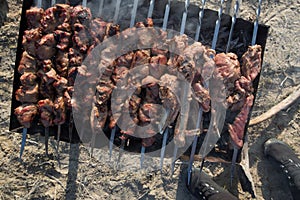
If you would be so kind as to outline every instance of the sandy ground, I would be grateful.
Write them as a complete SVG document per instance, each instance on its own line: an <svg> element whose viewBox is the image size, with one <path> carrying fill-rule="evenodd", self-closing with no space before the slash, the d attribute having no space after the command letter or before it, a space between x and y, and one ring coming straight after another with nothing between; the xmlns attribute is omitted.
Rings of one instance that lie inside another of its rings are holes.
<svg viewBox="0 0 300 200"><path fill-rule="evenodd" d="M124 170L114 170L114 163L109 162L107 157L103 156L98 159L100 155L106 155L107 149L98 150L94 153L94 158L90 158L89 149L75 144L71 145L62 143L60 153L60 163L58 163L54 140L50 142L50 155L48 159L44 154L43 137L33 136L28 138L22 162L18 159L21 134L8 131L14 63L16 54L21 8L21 1L15 1L9 0L9 11L7 19L0 29L0 93L1 97L0 108L0 199L193 199L185 187L184 179L186 170L184 165L176 165L174 177L170 177L170 168L167 164L162 173L156 169L129 170L123 166ZM298 56L300 48L300 0L269 0L262 3L261 23L270 25L270 32L267 43L261 79L257 98L252 116L256 116L266 111L271 107L289 95L299 83L300 73L300 60ZM288 182L270 160L264 157L262 145L269 138L273 137L281 139L293 147L297 154L300 155L300 105L298 100L289 108L281 112L269 120L248 129L250 147L249 151L250 161L250 171L253 177L258 199L292 199L288 187ZM238 181L230 189L229 172L229 165L213 164L205 164L206 171L213 175L218 183L229 190L241 199L250 199L251 195L241 190ZM255 0L244 1L240 13L244 19L253 20L255 15ZM201 164L196 162L196 167ZM133 161L137 158L129 158ZM130 159L126 157L122 159Z"/></svg>

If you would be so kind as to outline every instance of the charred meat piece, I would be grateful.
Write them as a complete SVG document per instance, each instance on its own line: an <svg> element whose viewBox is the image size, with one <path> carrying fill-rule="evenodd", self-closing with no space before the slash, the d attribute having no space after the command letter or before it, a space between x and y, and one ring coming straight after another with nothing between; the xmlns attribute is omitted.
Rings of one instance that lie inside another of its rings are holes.
<svg viewBox="0 0 300 200"><path fill-rule="evenodd" d="M85 26L85 27L89 27L92 19L92 15L90 9L86 7L80 6L82 5L78 5L74 7L73 8L71 12L71 24L79 23Z"/></svg>
<svg viewBox="0 0 300 200"><path fill-rule="evenodd" d="M29 86L21 86L15 93L16 100L21 102L24 103L34 103L38 101L39 92L39 88L37 82L36 84Z"/></svg>
<svg viewBox="0 0 300 200"><path fill-rule="evenodd" d="M201 105L204 112L208 112L210 109L210 102L211 98L208 89L204 86L205 84L203 78L200 74L196 74L195 78L194 79L192 84L192 88L193 94L195 98L200 104Z"/></svg>
<svg viewBox="0 0 300 200"><path fill-rule="evenodd" d="M120 26L116 24L111 23L107 23L106 26L105 34L105 38L110 37L116 35L120 32Z"/></svg>
<svg viewBox="0 0 300 200"><path fill-rule="evenodd" d="M83 25L79 23L75 23L74 26L74 34L72 39L74 47L79 49L81 53L86 53L89 48L91 44L91 40L92 38L88 30Z"/></svg>
<svg viewBox="0 0 300 200"><path fill-rule="evenodd" d="M66 48L68 48L70 43L71 33L65 31L59 30L57 30L54 32L55 38L57 42L56 48L63 51L68 49Z"/></svg>
<svg viewBox="0 0 300 200"><path fill-rule="evenodd" d="M51 84L58 79L58 76L56 72L53 67L53 64L51 60L45 60L43 61L42 62L42 66L40 70L39 70L37 74L42 80L43 81L48 84L50 85Z"/></svg>
<svg viewBox="0 0 300 200"><path fill-rule="evenodd" d="M69 62L70 66L80 66L82 64L83 60L83 54L78 50L74 48L70 48L69 51Z"/></svg>
<svg viewBox="0 0 300 200"><path fill-rule="evenodd" d="M150 56L150 50L139 50L135 52L134 56L132 61L131 68L133 68L137 66L141 66L149 63L151 57Z"/></svg>
<svg viewBox="0 0 300 200"><path fill-rule="evenodd" d="M40 28L35 28L37 29L25 30L24 33L22 41L22 44L26 52L32 56L34 56L36 55L37 47L37 43L42 37L42 33Z"/></svg>
<svg viewBox="0 0 300 200"><path fill-rule="evenodd" d="M37 115L38 109L37 111L37 106L34 104L24 104L18 107L14 110L14 114L16 115L18 120L20 123L20 124L24 126L24 128L30 128L31 123L36 115Z"/></svg>
<svg viewBox="0 0 300 200"><path fill-rule="evenodd" d="M111 81L102 81L100 80L96 87L96 101L98 105L100 105L104 103L109 99L112 92L115 86L114 85Z"/></svg>
<svg viewBox="0 0 300 200"><path fill-rule="evenodd" d="M52 84L50 84L46 82L43 79L40 84L38 90L39 88L39 92L43 98L47 98L52 99L55 97L55 89Z"/></svg>
<svg viewBox="0 0 300 200"><path fill-rule="evenodd" d="M55 88L57 94L61 96L67 88L68 87L68 83L67 79L66 79L63 77L58 76L57 80L53 83L53 87Z"/></svg>
<svg viewBox="0 0 300 200"><path fill-rule="evenodd" d="M164 74L164 69L163 67L167 65L167 57L164 55L160 54L156 56L152 56L150 60L149 71L150 73L153 77L158 79L159 78Z"/></svg>
<svg viewBox="0 0 300 200"><path fill-rule="evenodd" d="M41 8L33 7L27 10L26 11L26 15L27 25L28 29L32 29L40 27L40 20L42 19L44 12L45 11Z"/></svg>
<svg viewBox="0 0 300 200"><path fill-rule="evenodd" d="M34 57L30 56L25 50L22 55L18 69L18 72L21 74L28 72L33 72L33 73L37 71L36 61Z"/></svg>
<svg viewBox="0 0 300 200"><path fill-rule="evenodd" d="M69 59L68 54L69 56L68 52L60 51L58 51L55 57L56 65L55 63L55 68L57 72L60 76L67 77L67 72L69 64Z"/></svg>
<svg viewBox="0 0 300 200"><path fill-rule="evenodd" d="M62 30L69 31L69 29L70 27L66 25L69 23L70 15L70 6L66 4L57 4L56 6L48 8L49 9L45 10L43 17L41 20L42 27L44 32L46 33L50 33L57 29L57 28Z"/></svg>
<svg viewBox="0 0 300 200"><path fill-rule="evenodd" d="M37 58L41 60L44 60L49 59L55 55L56 51L55 46L56 46L56 42L55 37L53 33L49 33L51 34L44 35L41 39L37 44L36 53Z"/></svg>
<svg viewBox="0 0 300 200"><path fill-rule="evenodd" d="M130 68L133 58L134 54L133 52L130 52L126 54L119 57L115 60L115 63L118 68L118 66L121 67L125 67Z"/></svg>
<svg viewBox="0 0 300 200"><path fill-rule="evenodd" d="M155 136L154 136L147 138L143 138L142 141L142 146L147 147L149 147L153 145L155 141L156 141Z"/></svg>
<svg viewBox="0 0 300 200"><path fill-rule="evenodd" d="M92 36L94 40L98 40L96 42L97 44L103 41L104 38L106 34L106 28L107 22L106 22L99 18L96 18L92 20L90 28L91 36Z"/></svg>
<svg viewBox="0 0 300 200"><path fill-rule="evenodd" d="M104 128L107 119L108 113L108 108L106 102L105 104L98 106L94 106L92 109L90 119L91 126L94 133L101 133L97 131L100 130Z"/></svg>
<svg viewBox="0 0 300 200"><path fill-rule="evenodd" d="M121 80L125 78L127 75L129 71L129 69L127 67L123 66L116 66L114 69L112 77L112 79L116 85L120 80Z"/></svg>
<svg viewBox="0 0 300 200"><path fill-rule="evenodd" d="M53 106L54 106L53 102L49 99L46 99L38 101L38 107L40 115L40 120L44 127L49 127L53 125Z"/></svg>
<svg viewBox="0 0 300 200"><path fill-rule="evenodd" d="M241 74L240 69L240 63L239 63L237 55L232 53L226 53L228 54L222 53L220 53L215 56L214 60L216 64L216 68L214 72L214 76L219 79L223 80L226 88L229 92L233 92L234 88L235 81L240 78Z"/></svg>
<svg viewBox="0 0 300 200"><path fill-rule="evenodd" d="M37 77L34 73L28 72L27 74L27 72L23 74L20 78L21 84L24 86L29 87L35 85L36 85L37 81Z"/></svg>
<svg viewBox="0 0 300 200"><path fill-rule="evenodd" d="M253 101L254 97L251 93L251 95L247 96L246 100L240 112L235 119L233 124L229 124L228 127L229 133L234 145L240 148L243 146L243 141L245 128L249 114L251 108L253 104Z"/></svg>
<svg viewBox="0 0 300 200"><path fill-rule="evenodd" d="M260 72L261 70L261 55L262 49L260 45L254 45L256 46L251 46L249 47L247 52L242 56L242 62L241 71L242 75L246 77L248 79L254 80ZM249 77L251 78L248 78Z"/></svg>
<svg viewBox="0 0 300 200"><path fill-rule="evenodd" d="M71 109L72 107L72 98L71 98L73 91L74 88L69 86L67 90L65 91L63 95L64 101L66 108Z"/></svg>
<svg viewBox="0 0 300 200"><path fill-rule="evenodd" d="M61 124L65 123L66 119L66 109L64 100L63 96L60 96L56 98L53 105L53 112L54 116L53 123L57 125L61 125Z"/></svg>
<svg viewBox="0 0 300 200"><path fill-rule="evenodd" d="M159 96L159 89L158 80L151 76L148 76L144 78L141 83L143 88L145 88L145 94L144 101L150 103L160 103Z"/></svg>

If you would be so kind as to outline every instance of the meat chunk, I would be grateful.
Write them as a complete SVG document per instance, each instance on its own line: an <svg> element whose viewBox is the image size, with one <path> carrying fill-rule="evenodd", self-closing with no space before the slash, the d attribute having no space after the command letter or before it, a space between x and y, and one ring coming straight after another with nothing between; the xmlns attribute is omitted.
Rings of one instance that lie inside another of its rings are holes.
<svg viewBox="0 0 300 200"><path fill-rule="evenodd" d="M51 84L58 79L58 76L56 72L53 67L53 64L51 60L45 60L43 61L42 62L42 66L40 70L39 70L37 74L45 83L49 85Z"/></svg>
<svg viewBox="0 0 300 200"><path fill-rule="evenodd" d="M67 72L69 64L69 56L68 52L60 51L58 51L55 57L55 62L56 60L55 67L55 68L57 72L60 76L67 77Z"/></svg>
<svg viewBox="0 0 300 200"><path fill-rule="evenodd" d="M26 52L32 56L34 56L36 55L37 47L36 49L37 43L42 37L42 33L40 28L35 28L37 29L25 30L24 33L22 41L22 44Z"/></svg>
<svg viewBox="0 0 300 200"><path fill-rule="evenodd" d="M15 93L16 100L21 102L24 103L34 103L38 101L39 89L38 84L35 84L31 86L21 86Z"/></svg>
<svg viewBox="0 0 300 200"><path fill-rule="evenodd" d="M156 56L152 56L150 60L149 71L150 73L153 77L158 79L159 78L164 74L165 70L164 71L164 66L166 66L167 62L167 57L164 55L160 54Z"/></svg>
<svg viewBox="0 0 300 200"><path fill-rule="evenodd" d="M74 26L74 34L72 39L74 47L79 49L81 53L86 53L89 48L91 44L91 40L92 38L88 30L83 25L79 23L75 23Z"/></svg>
<svg viewBox="0 0 300 200"><path fill-rule="evenodd" d="M37 77L34 73L28 72L27 74L27 72L23 74L20 78L21 84L24 86L30 87L31 86L36 85L37 81Z"/></svg>
<svg viewBox="0 0 300 200"><path fill-rule="evenodd" d="M56 80L53 83L53 87L55 88L56 92L59 96L63 95L63 94L68 87L68 82L66 78L58 76Z"/></svg>
<svg viewBox="0 0 300 200"><path fill-rule="evenodd" d="M40 115L40 120L44 127L49 127L53 125L53 102L49 99L46 99L38 101L38 107Z"/></svg>
<svg viewBox="0 0 300 200"><path fill-rule="evenodd" d="M63 96L58 96L55 100L53 106L53 112L54 116L53 123L57 125L60 125L65 123L66 119L66 109L65 102Z"/></svg>
<svg viewBox="0 0 300 200"><path fill-rule="evenodd" d="M254 97L251 93L251 95L247 96L246 100L240 112L236 118L235 119L233 124L229 124L228 127L228 128L233 144L239 148L240 148L243 146L243 142L245 127L249 116L250 110L253 104L253 101Z"/></svg>
<svg viewBox="0 0 300 200"><path fill-rule="evenodd" d="M247 52L242 56L242 64L241 71L242 75L246 77L251 77L247 79L249 79L254 80L260 72L261 70L261 64L262 60L261 59L261 55L262 49L260 45L254 45L256 46L251 46L249 47Z"/></svg>
<svg viewBox="0 0 300 200"><path fill-rule="evenodd" d="M137 66L141 66L149 63L151 57L150 56L150 50L139 50L137 51L136 51L132 60L131 68L133 68Z"/></svg>
<svg viewBox="0 0 300 200"><path fill-rule="evenodd" d="M40 24L40 20L42 19L44 12L45 11L41 8L33 7L27 10L26 11L26 15L27 25L28 29L32 29L37 28L41 26Z"/></svg>
<svg viewBox="0 0 300 200"><path fill-rule="evenodd" d="M106 28L107 22L106 22L99 18L96 18L92 20L90 28L91 36L93 37L97 44L103 41L104 38L106 34Z"/></svg>
<svg viewBox="0 0 300 200"><path fill-rule="evenodd" d="M57 42L56 48L57 48L62 51L67 50L68 46L69 48L70 43L71 33L65 31L59 30L57 30L54 32L55 38Z"/></svg>
<svg viewBox="0 0 300 200"><path fill-rule="evenodd" d="M21 74L23 74L27 72L30 73L28 72L33 72L33 73L37 71L36 61L34 57L30 56L25 50L22 55L22 57L20 61L20 63L18 67L18 72Z"/></svg>
<svg viewBox="0 0 300 200"><path fill-rule="evenodd" d="M69 64L72 66L80 66L82 64L83 60L83 54L78 50L74 48L70 48L69 51Z"/></svg>
<svg viewBox="0 0 300 200"><path fill-rule="evenodd" d="M220 53L216 55L214 59L216 64L216 68L214 74L215 77L220 79L223 80L226 88L229 92L233 92L234 88L235 81L240 78L241 74L240 69L240 63L239 63L237 55L232 53L228 53L226 54L224 53Z"/></svg>
<svg viewBox="0 0 300 200"><path fill-rule="evenodd" d="M53 33L49 33L51 34L44 35L38 43L37 46L36 51L36 55L38 59L43 60L49 59L53 57L55 55L56 51L55 46L56 46L56 42L55 37Z"/></svg>
<svg viewBox="0 0 300 200"><path fill-rule="evenodd" d="M24 128L30 128L31 124L31 123L34 119L37 114L38 110L37 111L37 106L34 104L24 104L18 107L14 110L14 114L16 115L18 120L20 123L20 124L24 126Z"/></svg>
<svg viewBox="0 0 300 200"><path fill-rule="evenodd" d="M89 27L92 19L92 15L90 9L86 7L80 6L82 5L78 5L74 7L73 8L71 12L71 24L79 23L85 26L85 27Z"/></svg>

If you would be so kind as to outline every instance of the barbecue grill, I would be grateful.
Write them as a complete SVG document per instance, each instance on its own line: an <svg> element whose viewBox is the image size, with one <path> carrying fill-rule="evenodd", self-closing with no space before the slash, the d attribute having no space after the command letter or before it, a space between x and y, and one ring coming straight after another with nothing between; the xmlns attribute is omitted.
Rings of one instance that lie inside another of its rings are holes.
<svg viewBox="0 0 300 200"><path fill-rule="evenodd" d="M247 50L250 45L259 44L262 48L262 60L268 33L268 27L264 25L258 24L261 1L258 2L256 21L253 23L237 17L240 4L238 0L233 2L233 9L232 16L223 13L224 5L224 0L220 1L218 11L206 9L206 1L202 0L200 6L193 5L187 0L185 2L175 1L157 1L153 0L149 1L134 0L130 1L114 0L72 0L68 1L60 0L45 1L39 0L31 1L23 1L22 13L14 75L12 103L10 121L10 130L20 132L24 129L14 114L14 110L21 104L16 100L15 93L21 85L20 79L20 75L17 69L19 65L24 50L22 46L22 38L27 27L26 18L26 11L34 6L40 7L45 9L59 3L66 3L72 6L79 5L90 8L93 16L102 18L105 21L119 24L121 31L133 26L137 22L143 21L148 17L152 18L155 27L162 27L162 30L170 29L186 35L208 47L214 49L217 53L222 52L234 52L240 60L242 56ZM130 145L125 145L125 143L119 139L120 133L120 129L112 130L105 128L104 133L110 141L110 146L114 144L122 149L132 152L141 152L142 160L145 153L157 150L162 148L163 153L154 156L173 157L173 168L176 158L180 155L177 152L178 148L174 145L170 148L174 148L174 154L165 153L165 144L173 139L173 131L169 129L168 134L157 134L156 139L159 141L147 148L143 148L139 139L131 139ZM75 126L72 126L73 120L71 110L67 114L66 122L60 126L51 126L46 129L39 123L38 119L34 120L30 128L27 128L27 134L39 134L52 137L71 143L77 143L81 142L82 137L79 137L80 130L76 130ZM230 162L233 155L237 156L240 152L228 148L228 136L221 137L217 144L217 148L205 149L205 156L215 157L219 161ZM186 136L195 142L185 151L184 155L190 157L189 167L190 169L194 156L190 156L200 151L201 146L205 140L205 134ZM204 129L209 129L210 113L203 114L203 125ZM254 98L257 91L259 80L259 74L253 82ZM97 149L109 144L97 143ZM61 131L60 137L57 134L58 127ZM247 123L244 131L246 135ZM241 158L239 157L237 163Z"/></svg>

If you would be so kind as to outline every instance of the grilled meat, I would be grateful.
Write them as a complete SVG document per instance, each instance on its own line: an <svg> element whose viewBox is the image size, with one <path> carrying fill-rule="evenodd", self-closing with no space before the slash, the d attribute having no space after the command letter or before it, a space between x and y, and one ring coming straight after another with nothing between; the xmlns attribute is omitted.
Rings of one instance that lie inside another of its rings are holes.
<svg viewBox="0 0 300 200"><path fill-rule="evenodd" d="M44 10L41 8L33 7L27 10L26 11L26 15L27 25L28 29L33 29L37 28L41 26L40 20L41 20L44 14Z"/></svg>
<svg viewBox="0 0 300 200"><path fill-rule="evenodd" d="M37 83L36 84L28 86L21 86L15 93L16 100L21 102L24 103L36 103L38 101L39 91L39 87Z"/></svg>
<svg viewBox="0 0 300 200"><path fill-rule="evenodd" d="M53 106L53 112L54 116L53 123L57 125L60 125L65 123L66 119L66 108L64 98L63 96L58 96L55 100Z"/></svg>
<svg viewBox="0 0 300 200"><path fill-rule="evenodd" d="M49 127L53 125L53 106L54 106L53 102L49 99L46 99L38 101L38 107L40 115L40 120L44 127Z"/></svg>
<svg viewBox="0 0 300 200"><path fill-rule="evenodd" d="M37 49L36 47L38 42L42 37L42 33L40 28L35 28L37 29L25 30L24 33L22 41L22 44L26 52L32 56L35 56L37 51Z"/></svg>
<svg viewBox="0 0 300 200"><path fill-rule="evenodd" d="M18 107L14 110L14 114L16 115L18 120L20 123L20 124L24 126L24 128L30 128L31 124L31 123L37 114L38 110L37 111L37 106L34 104L24 104Z"/></svg>

